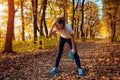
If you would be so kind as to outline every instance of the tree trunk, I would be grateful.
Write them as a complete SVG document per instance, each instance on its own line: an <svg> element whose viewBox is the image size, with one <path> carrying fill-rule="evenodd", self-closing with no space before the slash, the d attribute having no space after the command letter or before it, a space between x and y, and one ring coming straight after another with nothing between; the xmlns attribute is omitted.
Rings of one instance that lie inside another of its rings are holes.
<svg viewBox="0 0 120 80"><path fill-rule="evenodd" d="M75 6L75 0L72 0L73 5L72 12L73 10L72 17L72 30L74 26L74 16L76 11L78 7L78 1L76 7Z"/></svg>
<svg viewBox="0 0 120 80"><path fill-rule="evenodd" d="M8 17L7 30L6 36L5 45L3 52L11 52L9 53L13 52L12 47L12 40L14 32L14 21L15 13L14 4L14 0L8 0Z"/></svg>
<svg viewBox="0 0 120 80"><path fill-rule="evenodd" d="M113 21L110 22L111 34L111 42L113 42ZM112 19L112 14L108 13L107 14L109 15L110 19Z"/></svg>
<svg viewBox="0 0 120 80"><path fill-rule="evenodd" d="M44 0L43 3L43 8L42 15L40 23L40 36L43 36L43 26L44 26L46 37L48 37L48 31L46 23L45 14L47 2L47 0ZM39 46L40 50L42 47L42 43L43 43L41 39L40 42L39 41L40 44L40 48Z"/></svg>
<svg viewBox="0 0 120 80"><path fill-rule="evenodd" d="M115 39L116 29L116 21L113 21L111 24L112 30L111 41L112 43Z"/></svg>
<svg viewBox="0 0 120 80"><path fill-rule="evenodd" d="M46 19L44 17L44 25L46 36L47 38L48 36L48 31L46 23Z"/></svg>
<svg viewBox="0 0 120 80"><path fill-rule="evenodd" d="M43 16L44 15L42 15L40 23L40 36L43 35L43 24L42 24L44 20L42 19L44 19Z"/></svg>
<svg viewBox="0 0 120 80"><path fill-rule="evenodd" d="M24 28L24 19L23 8L24 0L21 0L21 12L22 24L22 40L25 41L25 37Z"/></svg>
<svg viewBox="0 0 120 80"><path fill-rule="evenodd" d="M83 30L84 18L84 4L85 0L83 0L82 3L82 21L80 26L81 36L82 40L84 41L85 40L85 36Z"/></svg>
<svg viewBox="0 0 120 80"><path fill-rule="evenodd" d="M46 36L48 36L48 30L46 25L45 14L47 2L47 0L44 0L43 3L43 8L41 20L40 25L40 35L43 35L43 25L44 25Z"/></svg>
<svg viewBox="0 0 120 80"><path fill-rule="evenodd" d="M38 4L38 0L32 0L33 13L33 20L34 18L33 23L34 35L34 42L36 45L37 41L37 29L39 31L37 23L37 12Z"/></svg>
<svg viewBox="0 0 120 80"><path fill-rule="evenodd" d="M64 3L63 8L64 12L63 19L64 17L64 22L63 26L65 27L66 21L66 12L67 14L66 9L67 4L66 6L67 3L67 0L64 0Z"/></svg>
<svg viewBox="0 0 120 80"><path fill-rule="evenodd" d="M77 28L77 33L75 34L77 34L76 38L79 39L79 26L78 28L79 24L79 17L76 22Z"/></svg>
<svg viewBox="0 0 120 80"><path fill-rule="evenodd" d="M47 0L44 0L44 4L43 13L43 17L44 25L46 36L47 38L48 36L48 31L46 23L45 15L46 13L45 12L46 10Z"/></svg>
<svg viewBox="0 0 120 80"><path fill-rule="evenodd" d="M90 23L90 39L92 39L92 27Z"/></svg>
<svg viewBox="0 0 120 80"><path fill-rule="evenodd" d="M72 12L73 10L72 17L72 28L73 30L74 23L74 19L75 11L74 6L75 8L75 2L76 1L72 0L73 4L73 8Z"/></svg>
<svg viewBox="0 0 120 80"><path fill-rule="evenodd" d="M113 27L113 38L112 43L114 41L116 36L115 37L116 33L116 26L117 18L116 20L117 16L116 18L118 9L119 1L120 0L116 0L116 2L114 6L114 14L113 18L114 16Z"/></svg>
<svg viewBox="0 0 120 80"><path fill-rule="evenodd" d="M117 1L113 1L115 2L114 7L114 13L112 17L113 19L111 20L113 20L111 24L112 26L111 25L112 29L112 33L111 40L112 43L115 39L116 31L116 17L118 8L119 2L119 0L115 0Z"/></svg>

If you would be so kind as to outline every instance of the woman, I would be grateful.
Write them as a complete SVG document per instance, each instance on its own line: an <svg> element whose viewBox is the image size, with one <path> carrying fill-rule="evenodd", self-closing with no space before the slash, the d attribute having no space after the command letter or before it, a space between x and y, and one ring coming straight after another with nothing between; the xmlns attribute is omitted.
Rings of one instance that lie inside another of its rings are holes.
<svg viewBox="0 0 120 80"><path fill-rule="evenodd" d="M76 63L78 68L78 74L80 75L84 75L84 71L83 73L80 63L80 58L79 58L75 44L74 36L74 32L69 24L65 23L65 22L63 18L58 18L52 23L51 28L48 35L50 37L56 33L58 30L60 33L60 38L58 48L59 46L58 50L58 54L56 60L55 67L49 72L52 74L54 74L58 72L58 67L62 54L65 42L66 43L68 43L70 48L71 49ZM65 24L65 27L64 25Z"/></svg>

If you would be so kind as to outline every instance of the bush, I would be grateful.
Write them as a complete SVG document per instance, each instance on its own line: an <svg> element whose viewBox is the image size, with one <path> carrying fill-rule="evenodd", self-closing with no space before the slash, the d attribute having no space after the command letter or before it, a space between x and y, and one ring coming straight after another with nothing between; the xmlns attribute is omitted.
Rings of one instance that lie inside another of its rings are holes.
<svg viewBox="0 0 120 80"><path fill-rule="evenodd" d="M0 52L3 50L5 41L2 39L0 39Z"/></svg>
<svg viewBox="0 0 120 80"><path fill-rule="evenodd" d="M57 44L58 40L54 38L44 38L46 37L39 39L35 45L33 40L22 41L20 40L13 40L13 51L17 52L21 52L19 53L24 52L31 52L31 51L39 49L40 45L39 43L41 39L42 41L42 49L47 49L51 48L55 46L57 46ZM2 52L4 48L5 42L5 40L4 39L0 39L0 52Z"/></svg>
<svg viewBox="0 0 120 80"><path fill-rule="evenodd" d="M115 40L118 42L120 42L120 34L118 34L115 36Z"/></svg>

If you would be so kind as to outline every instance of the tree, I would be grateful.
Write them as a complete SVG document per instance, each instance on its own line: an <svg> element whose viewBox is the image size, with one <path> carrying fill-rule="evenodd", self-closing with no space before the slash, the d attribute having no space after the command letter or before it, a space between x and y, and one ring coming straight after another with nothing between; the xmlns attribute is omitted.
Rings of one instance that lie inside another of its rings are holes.
<svg viewBox="0 0 120 80"><path fill-rule="evenodd" d="M25 28L24 23L24 19L23 8L24 0L21 0L21 14L22 26L22 40L25 41L25 35L24 30Z"/></svg>
<svg viewBox="0 0 120 80"><path fill-rule="evenodd" d="M32 1L33 14L33 20L34 18L33 22L34 28L33 27L34 31L34 43L36 43L37 39L37 29L39 31L37 23L37 18L38 10L37 12L38 4L38 0L32 0L31 3Z"/></svg>
<svg viewBox="0 0 120 80"><path fill-rule="evenodd" d="M74 16L74 22L75 20L74 24L75 28L74 29L76 34L76 38L79 39L80 37L80 27L82 18L81 15L82 17L81 10L82 6L80 2L80 0L78 2L78 7Z"/></svg>
<svg viewBox="0 0 120 80"><path fill-rule="evenodd" d="M103 14L104 20L110 29L111 37L110 35L111 39L111 42L115 41L116 37L117 33L116 35L117 27L118 25L119 27L118 23L119 25L119 17L120 19L119 12L119 2L120 4L119 0L113 0L107 1L109 0L103 0Z"/></svg>
<svg viewBox="0 0 120 80"><path fill-rule="evenodd" d="M40 35L43 35L43 26L44 24L45 34L46 32L46 37L48 37L48 32L46 22L45 16L46 12L45 14L46 9L47 1L48 0L44 0L43 3L43 8L42 15L40 23Z"/></svg>
<svg viewBox="0 0 120 80"><path fill-rule="evenodd" d="M43 4L42 16L41 15L40 28L40 37L44 35L43 32L43 25L45 30L46 36L47 38L48 36L48 32L46 22L45 15L46 15L45 11L46 11L47 0L44 0L42 6ZM40 50L42 47L42 41L41 39L39 43L40 45Z"/></svg>
<svg viewBox="0 0 120 80"><path fill-rule="evenodd" d="M85 36L83 30L84 18L84 4L85 0L83 0L82 3L82 21L80 26L81 36L82 40L84 41Z"/></svg>
<svg viewBox="0 0 120 80"><path fill-rule="evenodd" d="M14 4L14 0L8 0L8 17L7 30L6 36L5 45L3 52L13 52L12 47L12 42L14 31L14 23L15 11Z"/></svg>
<svg viewBox="0 0 120 80"><path fill-rule="evenodd" d="M117 16L118 6L119 5L118 2L120 0L115 0L114 3L114 9L113 7L114 10L112 18L113 21L111 22L111 28L112 32L111 37L111 42L113 42L115 40L116 28L117 19L115 18L117 18L116 14ZM113 19L114 19L115 20L113 20Z"/></svg>
<svg viewBox="0 0 120 80"><path fill-rule="evenodd" d="M75 0L72 0L73 5L73 9L72 12L73 10L72 21L72 29L74 25L74 16L76 11L78 7L79 0L77 2L76 8L75 5Z"/></svg>
<svg viewBox="0 0 120 80"><path fill-rule="evenodd" d="M95 38L95 34L97 31L98 33L97 28L96 26L99 24L98 11L99 11L98 8L97 4L95 4L95 3L91 1L87 1L85 4L84 10L85 18L85 26L84 30L86 39L88 38L93 39Z"/></svg>

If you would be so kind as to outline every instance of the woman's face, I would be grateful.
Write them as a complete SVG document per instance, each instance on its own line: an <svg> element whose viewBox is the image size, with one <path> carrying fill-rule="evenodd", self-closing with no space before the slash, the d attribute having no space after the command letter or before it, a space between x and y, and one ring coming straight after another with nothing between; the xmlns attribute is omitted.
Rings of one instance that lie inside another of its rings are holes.
<svg viewBox="0 0 120 80"><path fill-rule="evenodd" d="M63 26L62 24L56 23L56 28L59 30L61 30Z"/></svg>

